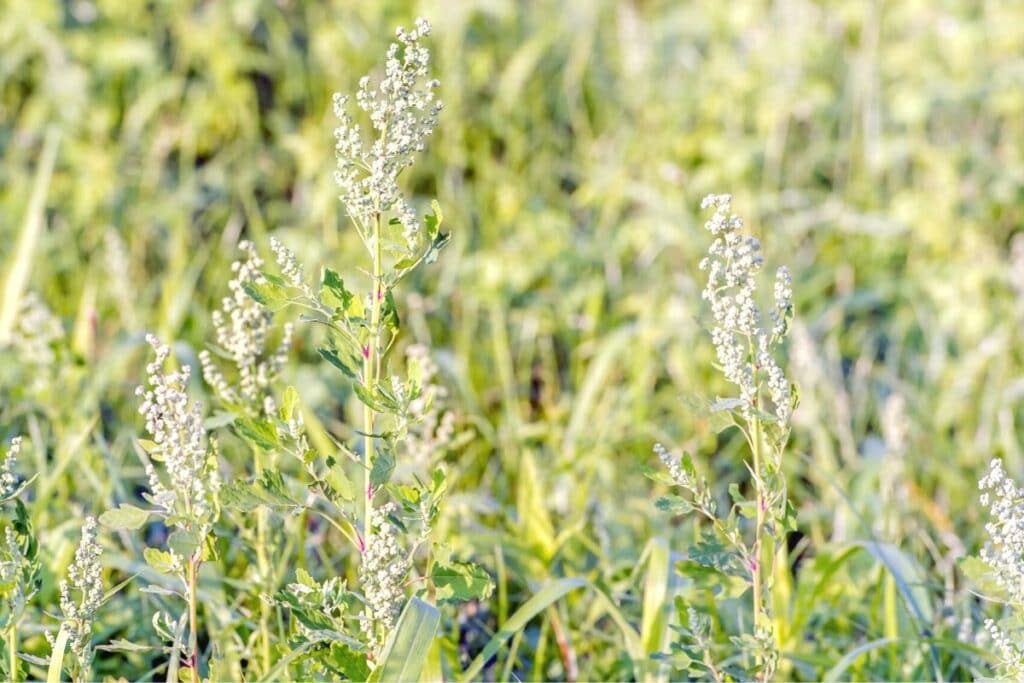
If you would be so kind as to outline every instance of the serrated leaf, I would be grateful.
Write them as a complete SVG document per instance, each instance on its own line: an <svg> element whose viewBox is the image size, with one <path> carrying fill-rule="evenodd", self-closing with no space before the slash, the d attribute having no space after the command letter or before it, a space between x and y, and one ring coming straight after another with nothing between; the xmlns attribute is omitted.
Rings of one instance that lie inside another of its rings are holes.
<svg viewBox="0 0 1024 683"><path fill-rule="evenodd" d="M355 650L345 643L332 642L328 651L324 658L325 663L337 671L351 681L366 681L370 675L370 670L365 652Z"/></svg>
<svg viewBox="0 0 1024 683"><path fill-rule="evenodd" d="M170 553L156 548L148 547L143 550L143 556L147 564L159 573L169 574L174 572L176 568L174 561Z"/></svg>
<svg viewBox="0 0 1024 683"><path fill-rule="evenodd" d="M324 347L318 349L319 354L332 365L338 369L349 378L357 382L361 379L360 372L356 369L359 366L351 360L347 363L339 356L337 350Z"/></svg>
<svg viewBox="0 0 1024 683"><path fill-rule="evenodd" d="M394 333L399 329L400 324L397 307L392 291L388 289L385 295L385 299L381 311L381 320L384 325Z"/></svg>
<svg viewBox="0 0 1024 683"><path fill-rule="evenodd" d="M695 509L692 504L682 497L675 496L673 497L661 497L656 501L655 505L658 509L674 515L681 515L688 514Z"/></svg>
<svg viewBox="0 0 1024 683"><path fill-rule="evenodd" d="M324 268L321 290L321 298L329 307L337 307L347 311L355 297L345 286L343 280L337 272L329 268Z"/></svg>
<svg viewBox="0 0 1024 683"><path fill-rule="evenodd" d="M380 451L375 457L372 466L370 476L370 483L374 488L378 488L384 485L389 480L395 469L395 460L393 455L387 451Z"/></svg>
<svg viewBox="0 0 1024 683"><path fill-rule="evenodd" d="M264 281L259 282L248 280L242 283L242 287L246 294L263 306L272 310L278 310L287 303L287 291L278 279L264 276Z"/></svg>
<svg viewBox="0 0 1024 683"><path fill-rule="evenodd" d="M100 515L99 520L104 526L113 529L139 529L146 523L149 517L150 513L137 507L125 504L121 504L117 509L107 511Z"/></svg>
<svg viewBox="0 0 1024 683"><path fill-rule="evenodd" d="M229 509L244 511L251 511L261 506L276 507L288 507L293 508L302 507L302 503L291 496L288 492L282 476L278 471L269 469L264 471L260 478L251 482L236 481L226 485L221 489L220 496L221 505Z"/></svg>
<svg viewBox="0 0 1024 683"><path fill-rule="evenodd" d="M279 446L279 441L276 426L272 421L243 417L239 417L234 424L234 429L239 436L251 444L263 450L273 450Z"/></svg>
<svg viewBox="0 0 1024 683"><path fill-rule="evenodd" d="M364 385L358 382L354 382L352 386L354 392L359 400L376 412L389 412L385 404L376 394L372 392Z"/></svg>
<svg viewBox="0 0 1024 683"><path fill-rule="evenodd" d="M424 217L424 221L428 237L433 240L437 237L440 227L443 222L443 216L440 204L435 200L431 200L431 206L432 212Z"/></svg>
<svg viewBox="0 0 1024 683"><path fill-rule="evenodd" d="M486 599L491 595L494 585L490 575L480 566L472 563L454 562L449 564L435 564L431 575L436 591L436 595L439 602L461 602Z"/></svg>

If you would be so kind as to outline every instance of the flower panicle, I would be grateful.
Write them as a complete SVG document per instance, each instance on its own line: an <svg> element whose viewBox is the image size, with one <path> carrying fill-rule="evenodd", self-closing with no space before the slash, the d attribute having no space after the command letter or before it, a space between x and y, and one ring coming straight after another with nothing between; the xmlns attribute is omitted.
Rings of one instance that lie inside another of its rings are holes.
<svg viewBox="0 0 1024 683"><path fill-rule="evenodd" d="M338 92L333 97L333 110L340 123L335 131L337 164L335 179L341 191L341 200L352 218L360 225L365 225L374 215L393 210L404 229L404 236L411 250L418 242L421 226L419 218L399 189L397 182L399 174L413 163L416 154L423 151L437 124L443 105L435 93L441 82L430 77L430 52L421 42L432 32L429 22L420 17L412 30L396 29L396 41L390 45L387 53L383 78L376 84L369 75L360 79L355 103L369 118L376 137L367 147L360 129L348 109L349 97Z"/></svg>
<svg viewBox="0 0 1024 683"><path fill-rule="evenodd" d="M732 197L726 194L706 196L700 206L714 210L704 227L715 237L706 256L700 263L700 270L707 272L707 282L701 296L710 303L714 323L711 332L718 360L728 381L737 386L747 415L757 407L763 380L779 423L788 424L792 404L790 383L774 356L775 348L787 333L793 309L792 296L792 282L788 269L781 267L776 272L774 287L774 305L770 313L771 327L766 327L761 309L756 302L757 277L764 264L760 242L756 237L742 235L743 220L732 211Z"/></svg>

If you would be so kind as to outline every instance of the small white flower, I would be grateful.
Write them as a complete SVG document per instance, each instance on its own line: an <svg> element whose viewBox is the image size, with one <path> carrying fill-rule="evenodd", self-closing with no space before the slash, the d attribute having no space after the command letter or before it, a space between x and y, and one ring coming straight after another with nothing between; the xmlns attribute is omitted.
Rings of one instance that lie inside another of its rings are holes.
<svg viewBox="0 0 1024 683"><path fill-rule="evenodd" d="M412 165L415 154L423 151L427 140L433 133L442 104L434 93L441 83L429 77L430 53L420 42L430 34L430 24L422 17L411 32L399 27L396 32L397 43L391 44L387 52L384 77L375 87L370 77L360 78L355 103L368 115L377 137L366 147L360 130L347 108L349 96L334 94L333 109L340 123L335 131L337 163L335 179L342 192L341 199L349 213L359 223L365 223L378 213L393 210L404 229L410 249L417 244L421 227L415 212L400 192L397 180L402 171Z"/></svg>
<svg viewBox="0 0 1024 683"><path fill-rule="evenodd" d="M97 525L95 518L90 516L86 519L82 529L81 541L75 553L74 561L68 569L67 578L60 583L60 607L64 617L61 626L69 635L70 648L78 658L81 667L87 670L92 658L92 646L91 641L93 624L96 612L102 603L104 595L101 561L102 547L97 543L96 536ZM72 589L80 594L77 602L72 598Z"/></svg>
<svg viewBox="0 0 1024 683"><path fill-rule="evenodd" d="M213 512L214 501L220 482L212 452L208 449L200 402L190 402L187 390L190 373L189 365L165 375L163 368L171 350L151 334L145 337L156 353L155 360L147 365L148 387L139 387L135 393L143 398L139 411L145 418L147 430L156 446L171 484L169 488L163 484L160 476L152 465L147 465L146 469L153 503L169 513L177 513L201 523L208 522Z"/></svg>
<svg viewBox="0 0 1024 683"><path fill-rule="evenodd" d="M230 295L222 300L222 309L213 312L212 319L217 343L229 356L237 369L238 377L237 387L231 385L216 365L210 351L203 350L199 356L204 377L221 399L230 404L241 404L257 411L268 406L268 390L286 361L293 330L291 323L285 325L281 340L276 349L268 350L268 337L272 324L272 313L249 296L245 290L245 284L263 282L261 271L263 263L251 242L243 241L238 246L246 255L245 259L233 263L231 268L235 276L227 283Z"/></svg>
<svg viewBox="0 0 1024 683"><path fill-rule="evenodd" d="M22 443L22 437L16 436L12 440L8 451L0 468L0 498L5 498L11 495L17 490L18 478L14 470L17 463L17 459L20 454Z"/></svg>
<svg viewBox="0 0 1024 683"><path fill-rule="evenodd" d="M360 626L367 639L371 650L378 652L383 643L380 633L387 634L394 626L405 599L405 580L409 570L409 562L398 546L396 528L388 518L397 508L392 502L373 510L371 521L372 533L366 542L359 574L366 605L360 618Z"/></svg>
<svg viewBox="0 0 1024 683"><path fill-rule="evenodd" d="M766 380L768 395L775 407L776 416L783 425L788 422L791 405L791 384L774 358L773 350L788 330L788 321L792 311L792 285L788 270L783 267L777 270L774 290L775 304L771 314L773 325L771 330L766 330L762 324L762 314L755 300L757 277L763 263L760 251L760 242L755 238L741 236L742 220L731 211L731 197L727 195L708 195L701 203L702 208L714 208L714 213L704 226L715 238L699 267L709 275L702 296L710 305L715 324L711 332L718 360L727 379L738 387L747 415L757 405L761 374Z"/></svg>

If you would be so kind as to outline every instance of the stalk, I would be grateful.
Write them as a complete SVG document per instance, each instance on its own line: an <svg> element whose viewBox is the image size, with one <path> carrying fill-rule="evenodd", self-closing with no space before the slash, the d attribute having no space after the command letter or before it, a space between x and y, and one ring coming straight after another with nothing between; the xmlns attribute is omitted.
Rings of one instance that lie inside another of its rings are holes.
<svg viewBox="0 0 1024 683"><path fill-rule="evenodd" d="M753 585L754 631L755 635L760 632L764 616L762 609L763 603L763 566L762 541L766 510L761 467L762 430L760 418L756 412L751 419L752 441L751 445L757 502L755 533L753 553L752 581ZM753 340L748 336L748 346L752 359L755 359ZM756 399L756 411L761 408L760 393L758 388ZM759 667L763 665L763 659L759 654L755 660ZM755 367L755 373L759 370Z"/></svg>
<svg viewBox="0 0 1024 683"><path fill-rule="evenodd" d="M375 217L373 237L373 287L372 292L370 337L367 348L363 355L363 380L367 390L371 391L376 384L379 373L379 346L380 332L379 328L382 297L383 263L381 241L381 216L378 212ZM371 473L374 456L374 411L370 406L363 404L363 420L364 442L363 464L365 475L365 493L366 497L363 524L363 543L368 543L371 532L371 520L373 508L373 494L371 479Z"/></svg>
<svg viewBox="0 0 1024 683"><path fill-rule="evenodd" d="M189 604L189 647L191 655L191 683L200 683L199 670L199 662L197 628L198 621L197 616L197 568L195 558L190 558L187 571L187 577L189 588L188 600Z"/></svg>
<svg viewBox="0 0 1024 683"><path fill-rule="evenodd" d="M762 590L762 576L763 572L762 561L762 539L765 516L764 494L761 483L761 428L760 419L755 416L752 423L753 442L752 446L753 464L757 494L757 514L756 519L752 574L754 613L754 629L756 634L760 631L763 618L762 607L763 603ZM762 665L762 658L758 654L757 661L758 666Z"/></svg>
<svg viewBox="0 0 1024 683"><path fill-rule="evenodd" d="M270 567L267 555L267 510L261 506L257 508L257 562L260 573L267 585L268 591L272 592L273 587L269 585ZM270 635L269 631L270 607L265 601L260 600L260 616L259 620L260 640L260 654L262 662L262 669L264 673L268 672L271 666ZM263 464L262 460L264 453L258 448L255 452L255 467L257 478L263 474Z"/></svg>
<svg viewBox="0 0 1024 683"><path fill-rule="evenodd" d="M8 653L10 665L10 676L12 682L16 682L18 675L17 642L17 626L15 622L8 630L7 637Z"/></svg>

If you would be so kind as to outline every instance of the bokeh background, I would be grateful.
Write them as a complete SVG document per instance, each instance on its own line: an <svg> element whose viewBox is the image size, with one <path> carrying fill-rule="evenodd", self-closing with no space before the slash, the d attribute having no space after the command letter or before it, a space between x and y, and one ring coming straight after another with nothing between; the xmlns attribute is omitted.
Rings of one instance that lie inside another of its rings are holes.
<svg viewBox="0 0 1024 683"><path fill-rule="evenodd" d="M628 602L638 557L650 537L663 537L680 550L694 528L653 508L660 486L644 476L654 440L692 453L717 486L746 480L739 443L704 408L728 387L714 368L697 265L709 242L698 206L708 192L726 192L764 246L767 267L790 266L797 312L787 368L802 392L786 472L802 526L793 556L868 537L898 546L937 638L969 638L986 606L972 598L956 566L983 541L976 482L991 457L1003 456L1011 473L1024 478L1022 447L1024 276L1024 4L1018 0L694 2L583 0L403 2L4 0L0 12L0 274L9 282L15 263L31 263L23 281L59 322L36 363L6 358L0 374L0 433L30 432L40 478L33 514L57 552L43 589L50 594L71 553L82 513L102 511L135 492L142 472L131 443L140 431L133 390L142 378L145 330L173 340L185 362L212 340L209 313L224 295L239 238L253 239L263 253L275 234L307 263L355 273L362 250L344 218L333 181L332 92L353 92L359 77L378 62L396 26L427 15L445 110L428 151L406 182L419 201L440 200L454 245L399 297L409 342L431 345L468 438L447 458L452 490L446 520L453 546L495 571L504 589L483 610L499 615L552 576L588 575ZM790 643L804 674L875 637L888 574L868 557L819 597L818 624L839 636ZM348 388L319 364L309 329L302 329L287 374L325 429L347 437ZM581 600L559 607L588 678L626 675L608 621ZM144 595L107 609L102 636L147 640L147 624L131 617ZM920 648L896 661L883 649L858 661L859 675L899 678L925 658ZM563 662L550 651L522 675L563 678ZM919 616L900 611L896 634L920 634ZM130 546L112 554L127 573L134 563ZM26 235L38 235L29 259L17 257ZM549 620L529 632L535 656Z"/></svg>

